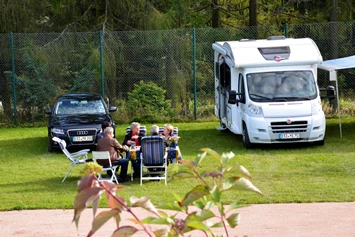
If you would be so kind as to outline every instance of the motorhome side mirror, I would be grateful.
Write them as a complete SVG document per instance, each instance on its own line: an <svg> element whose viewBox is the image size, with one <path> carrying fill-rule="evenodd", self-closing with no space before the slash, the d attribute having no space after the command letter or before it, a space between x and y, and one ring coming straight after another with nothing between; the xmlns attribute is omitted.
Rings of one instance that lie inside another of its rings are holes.
<svg viewBox="0 0 355 237"><path fill-rule="evenodd" d="M333 86L328 85L326 88L327 93L327 97L330 99L334 99L335 97L335 87Z"/></svg>
<svg viewBox="0 0 355 237"><path fill-rule="evenodd" d="M320 91L326 91L326 95L321 95L321 99L327 99L331 100L335 98L335 87L330 85L329 85L325 88L320 88Z"/></svg>
<svg viewBox="0 0 355 237"><path fill-rule="evenodd" d="M237 103L237 99L236 98L237 94L235 90L233 90L229 92L229 96L228 103L231 104L235 104Z"/></svg>
<svg viewBox="0 0 355 237"><path fill-rule="evenodd" d="M51 112L51 108L46 108L44 111L45 114L51 114L52 110Z"/></svg>

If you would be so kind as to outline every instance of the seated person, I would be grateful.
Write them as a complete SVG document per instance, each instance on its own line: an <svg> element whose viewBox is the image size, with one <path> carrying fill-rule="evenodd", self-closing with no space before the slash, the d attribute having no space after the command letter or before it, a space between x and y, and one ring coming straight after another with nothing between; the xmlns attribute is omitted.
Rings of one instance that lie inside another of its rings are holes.
<svg viewBox="0 0 355 237"><path fill-rule="evenodd" d="M130 147L134 142L135 146L140 146L142 137L146 135L142 132L140 132L140 124L137 122L132 122L130 127L131 129L132 130L128 133L126 135L122 144ZM131 159L131 164L133 168L134 172L133 177L139 177L140 173L140 163L139 159L134 159L136 160ZM129 155L127 155L127 158L129 158ZM130 152L126 153L129 154L129 153Z"/></svg>
<svg viewBox="0 0 355 237"><path fill-rule="evenodd" d="M157 125L152 125L152 127L150 129L151 136L161 136L159 133L159 126Z"/></svg>
<svg viewBox="0 0 355 237"><path fill-rule="evenodd" d="M165 124L164 127L164 136L163 136L165 147L169 147L170 146L172 141L170 139L176 136L173 134L174 130L174 127L170 124ZM180 160L182 159L182 155L178 153L178 157L176 157L176 152L179 152L179 150L168 150L168 160L172 163L176 162L176 158L178 158L178 160Z"/></svg>
<svg viewBox="0 0 355 237"><path fill-rule="evenodd" d="M104 131L106 127L111 127L111 124L107 121L103 121L101 131L102 132L97 135L97 141L103 137L104 135Z"/></svg>
<svg viewBox="0 0 355 237"><path fill-rule="evenodd" d="M163 136L164 142L166 147L169 147L170 146L170 142L172 142L168 139L171 138L174 136L173 131L174 131L174 127L170 124L165 124L164 127L164 138Z"/></svg>
<svg viewBox="0 0 355 237"><path fill-rule="evenodd" d="M137 122L132 122L131 127L130 125L131 131L128 133L127 133L122 144L123 145L125 145L130 146L132 143L133 141L135 144L135 146L140 146L142 137L146 135L142 133L144 132L140 132L140 124Z"/></svg>
<svg viewBox="0 0 355 237"><path fill-rule="evenodd" d="M112 164L113 165L119 165L121 168L120 174L118 178L118 182L126 182L127 180L128 159L124 159L120 153L122 151L128 151L128 147L127 146L123 146L114 138L113 137L113 128L111 127L106 127L104 131L104 137L99 140L97 146L97 151L109 151ZM108 163L98 163L103 166L108 165ZM101 162L105 162L105 160L98 160ZM110 175L109 172L108 175Z"/></svg>

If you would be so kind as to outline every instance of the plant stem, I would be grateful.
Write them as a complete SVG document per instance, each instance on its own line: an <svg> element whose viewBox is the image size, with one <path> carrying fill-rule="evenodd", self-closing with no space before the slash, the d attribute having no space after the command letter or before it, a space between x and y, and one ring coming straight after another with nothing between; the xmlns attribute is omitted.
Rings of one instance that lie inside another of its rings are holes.
<svg viewBox="0 0 355 237"><path fill-rule="evenodd" d="M121 200L117 198L117 196L112 194L112 192L105 187L102 183L103 182L99 181L100 184L109 194L110 195L119 203L124 207L125 207L126 211L130 213L139 223L147 234L151 237L154 237L147 227L141 222L141 221L135 214L132 210L130 206L129 208L125 203L121 202Z"/></svg>
<svg viewBox="0 0 355 237"><path fill-rule="evenodd" d="M225 217L222 213L221 208L222 208L224 207L220 207L223 206L223 204L221 203L219 204L222 206L219 206L218 205L218 210L220 214L221 219L223 224L223 226L225 230L226 236L229 237L229 235L227 227L225 222L225 220L226 222Z"/></svg>

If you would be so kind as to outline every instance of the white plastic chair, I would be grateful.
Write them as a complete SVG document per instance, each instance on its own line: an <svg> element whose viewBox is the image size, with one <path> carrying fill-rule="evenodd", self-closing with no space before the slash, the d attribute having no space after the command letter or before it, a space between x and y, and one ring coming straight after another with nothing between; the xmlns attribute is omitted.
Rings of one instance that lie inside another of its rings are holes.
<svg viewBox="0 0 355 237"><path fill-rule="evenodd" d="M108 180L112 182L114 179L117 184L118 184L118 181L116 175L116 170L119 165L113 166L110 158L110 154L109 151L92 151L93 159L93 161L98 163L97 160L108 160L108 165L103 166L103 172L111 171L112 173L111 177L108 179L106 179L102 178L102 174L100 172L98 175L98 180Z"/></svg>
<svg viewBox="0 0 355 237"><path fill-rule="evenodd" d="M66 148L66 144L65 140L63 140L57 137L53 137L52 140L58 143L62 151L69 160L71 162L71 166L67 173L64 177L62 181L63 183L73 168L78 164L86 164L86 160L88 159L88 151L89 153L90 149L84 149L74 153L70 153Z"/></svg>
<svg viewBox="0 0 355 237"><path fill-rule="evenodd" d="M147 136L142 138L141 145L141 156L140 179L140 185L142 185L142 180L164 180L166 186L167 182L167 153L165 150L164 145L163 138L159 136ZM152 176L144 176L146 175L154 175Z"/></svg>

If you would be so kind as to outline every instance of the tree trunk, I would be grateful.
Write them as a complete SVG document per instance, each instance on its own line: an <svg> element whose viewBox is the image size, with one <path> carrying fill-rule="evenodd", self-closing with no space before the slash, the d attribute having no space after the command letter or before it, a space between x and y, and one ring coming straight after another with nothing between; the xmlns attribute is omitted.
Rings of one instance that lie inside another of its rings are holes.
<svg viewBox="0 0 355 237"><path fill-rule="evenodd" d="M257 0L249 0L249 26L257 26Z"/></svg>
<svg viewBox="0 0 355 237"><path fill-rule="evenodd" d="M219 11L218 0L212 0L212 28L218 28L219 26Z"/></svg>
<svg viewBox="0 0 355 237"><path fill-rule="evenodd" d="M330 15L330 26L331 50L331 54L332 58L337 58L338 56L338 28L337 24L339 13L338 0L332 0L332 3Z"/></svg>

